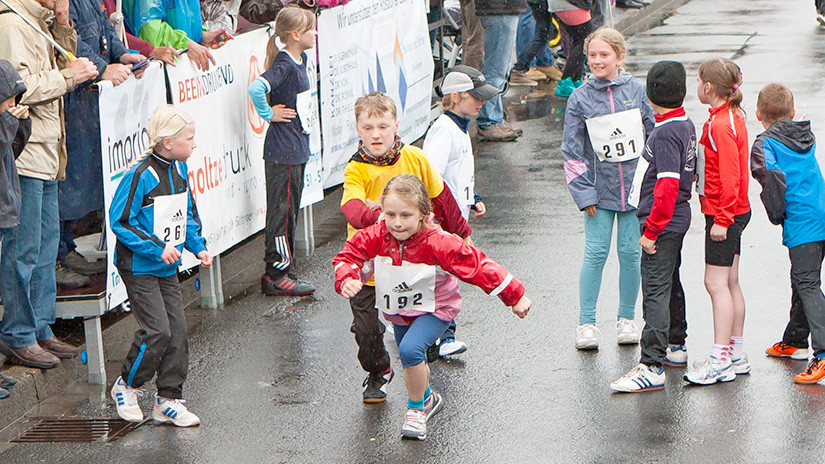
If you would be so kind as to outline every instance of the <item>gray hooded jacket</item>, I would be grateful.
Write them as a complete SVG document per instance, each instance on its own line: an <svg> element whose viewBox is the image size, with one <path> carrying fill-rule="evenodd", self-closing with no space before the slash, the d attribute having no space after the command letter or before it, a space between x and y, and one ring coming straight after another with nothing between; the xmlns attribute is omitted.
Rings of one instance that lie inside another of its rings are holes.
<svg viewBox="0 0 825 464"><path fill-rule="evenodd" d="M653 111L647 98L644 84L636 80L628 72L621 72L614 81L592 78L572 93L568 100L565 113L563 139L561 149L563 157L567 184L573 198L580 210L592 205L602 209L617 211L627 211L635 209L626 202L634 177L637 159L615 163L601 161L593 150L587 130L586 123L587 119L636 108L640 108L646 136L651 132L655 124Z"/></svg>
<svg viewBox="0 0 825 464"><path fill-rule="evenodd" d="M0 115L0 228L8 228L17 226L19 222L21 190L14 159L21 154L31 132L31 118L21 120L4 110ZM0 103L16 96L17 102L26 89L20 76L9 62L5 60L0 60Z"/></svg>

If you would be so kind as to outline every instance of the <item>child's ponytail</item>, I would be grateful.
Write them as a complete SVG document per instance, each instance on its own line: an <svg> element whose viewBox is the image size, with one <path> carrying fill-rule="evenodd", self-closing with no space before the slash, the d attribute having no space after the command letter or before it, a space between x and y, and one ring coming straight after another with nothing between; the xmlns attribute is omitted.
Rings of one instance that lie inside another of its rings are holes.
<svg viewBox="0 0 825 464"><path fill-rule="evenodd" d="M303 33L315 27L315 15L313 11L307 10L292 5L282 9L277 15L273 32L267 44L265 65L265 69L269 69L274 62L276 57L280 50L277 44L277 40L280 40L282 44L286 44L288 36L293 32Z"/></svg>
<svg viewBox="0 0 825 464"><path fill-rule="evenodd" d="M710 83L713 87L714 91L718 96L726 101L728 106L737 113L743 116L746 114L742 108L743 95L740 87L742 83L742 74L739 66L729 59L723 58L712 58L702 63L699 68L698 75L702 82Z"/></svg>
<svg viewBox="0 0 825 464"><path fill-rule="evenodd" d="M144 151L127 167L130 168L138 164L145 158L152 153L154 149L164 138L175 137L179 135L185 128L188 124L194 124L194 120L185 112L176 108L174 105L168 104L157 107L148 121L147 128L149 142Z"/></svg>

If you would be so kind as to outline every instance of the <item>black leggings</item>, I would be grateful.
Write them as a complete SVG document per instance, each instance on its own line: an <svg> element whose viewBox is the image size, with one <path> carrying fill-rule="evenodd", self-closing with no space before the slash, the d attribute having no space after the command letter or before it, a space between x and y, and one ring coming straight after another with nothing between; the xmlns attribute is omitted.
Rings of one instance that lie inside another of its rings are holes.
<svg viewBox="0 0 825 464"><path fill-rule="evenodd" d="M584 75L584 66L586 62L586 55L584 49L584 42L586 38L592 31L592 20L579 25L571 26L562 22L561 25L567 33L569 38L569 53L562 78L570 78L574 81L581 80Z"/></svg>

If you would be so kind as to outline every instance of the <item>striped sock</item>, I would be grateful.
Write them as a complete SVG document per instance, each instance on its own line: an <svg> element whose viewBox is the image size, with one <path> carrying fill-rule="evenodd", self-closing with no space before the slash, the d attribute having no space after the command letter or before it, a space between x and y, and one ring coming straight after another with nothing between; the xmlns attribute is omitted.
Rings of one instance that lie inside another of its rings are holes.
<svg viewBox="0 0 825 464"><path fill-rule="evenodd" d="M731 337L730 344L732 349L731 354L732 359L740 359L744 352L743 337Z"/></svg>
<svg viewBox="0 0 825 464"><path fill-rule="evenodd" d="M730 352L730 347L726 345L722 345L714 344L711 356L717 360L724 361L730 359L729 350Z"/></svg>

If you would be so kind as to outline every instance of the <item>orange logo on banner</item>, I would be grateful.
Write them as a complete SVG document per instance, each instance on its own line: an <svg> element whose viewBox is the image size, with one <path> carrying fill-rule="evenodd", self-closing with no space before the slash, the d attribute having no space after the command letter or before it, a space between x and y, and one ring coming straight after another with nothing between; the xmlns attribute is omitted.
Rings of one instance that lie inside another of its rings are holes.
<svg viewBox="0 0 825 464"><path fill-rule="evenodd" d="M265 122L257 113L249 96L247 96L248 121L253 132L257 138L261 138L264 134L265 128ZM261 75L258 64L258 58L256 54L251 54L249 64L249 78L248 85L252 83L257 77Z"/></svg>

